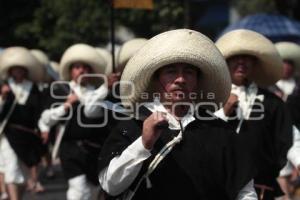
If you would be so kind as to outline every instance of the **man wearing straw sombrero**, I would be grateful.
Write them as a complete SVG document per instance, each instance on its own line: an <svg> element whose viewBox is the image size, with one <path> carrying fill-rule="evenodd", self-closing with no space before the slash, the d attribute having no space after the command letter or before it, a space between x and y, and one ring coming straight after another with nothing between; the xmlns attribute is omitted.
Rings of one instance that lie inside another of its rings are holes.
<svg viewBox="0 0 300 200"><path fill-rule="evenodd" d="M275 44L275 46L279 53L283 61L283 74L282 79L277 82L276 85L281 91L282 95L278 97L281 97L285 102L289 96L295 94L296 87L297 83L296 74L299 69L300 65L300 47L298 44L291 42L279 42ZM292 183L296 173L292 172L300 169L300 136L299 127L293 126L293 144L289 151L287 155L288 161L286 165L280 172L280 177L277 179L280 185L285 194L285 198L289 200L289 196L293 193L294 188ZM298 109L293 108L289 110L291 113L295 112L294 109L296 110Z"/></svg>
<svg viewBox="0 0 300 200"><path fill-rule="evenodd" d="M236 135L223 121L216 118L207 108L213 109L226 101L230 91L230 76L224 59L212 41L200 33L192 30L180 29L162 33L149 40L128 62L121 77L120 92L123 106L132 112L133 118L121 117L108 137L101 152L99 160L100 170L99 179L102 189L113 199L187 199L191 200L196 199L214 200L223 199L257 199L251 180L255 170L251 163L246 165L243 158L239 155Z"/></svg>
<svg viewBox="0 0 300 200"><path fill-rule="evenodd" d="M256 153L256 162L258 165L258 172L254 179L255 186L258 192L260 199L269 200L281 195L282 193L276 179L279 175L279 171L283 168L287 161L286 156L292 142L292 126L289 114L282 100L270 92L262 88L272 85L281 78L282 72L282 61L275 47L272 42L260 34L249 30L242 29L229 32L218 39L216 44L226 59L232 80L231 94L223 109L218 112L219 116L223 116L236 131L239 138L244 144L245 151L252 151Z"/></svg>
<svg viewBox="0 0 300 200"><path fill-rule="evenodd" d="M300 47L298 44L291 42L279 42L275 44L275 46L279 53L283 61L283 75L282 77L276 84L283 93L283 100L286 101L287 97L293 93L296 87L297 83L296 76L299 70L300 66Z"/></svg>
<svg viewBox="0 0 300 200"><path fill-rule="evenodd" d="M20 47L10 47L4 51L0 58L0 73L7 82L1 86L1 92L0 116L1 120L1 159L5 161L5 166L4 170L5 180L8 185L8 190L10 199L21 199L18 186L24 182L24 178L22 174L18 163L18 159L22 161L30 170L30 174L28 182L29 189L32 189L35 193L41 186L38 181L37 166L41 158L41 141L37 129L37 124L41 111L41 95L35 83L41 80L42 70L42 66L26 48ZM12 152L10 146L11 146L13 150Z"/></svg>
<svg viewBox="0 0 300 200"><path fill-rule="evenodd" d="M98 53L94 47L86 44L75 44L68 48L64 53L61 59L60 66L60 72L61 80L66 82L59 89L53 84L53 95L63 94L63 96L59 95L58 98L62 98L62 102L44 111L39 121L39 126L42 131L43 139L47 140L50 128L60 122L64 122L56 140L53 150L53 157L55 158L58 151L61 161L63 172L68 181L67 200L87 200L91 198L93 185L98 185L97 176L97 159L103 142L107 134L106 129L96 125L102 122L102 116L93 116L90 111L94 107L89 105L95 100L104 99L107 94L107 86L104 79L105 65L105 59ZM69 88L67 91L61 91L67 84Z"/></svg>
<svg viewBox="0 0 300 200"><path fill-rule="evenodd" d="M283 60L284 64L284 68L283 75L282 79L277 82L276 85L283 91L284 95L284 100L286 100L287 104L289 107L291 112L293 123L298 127L300 127L300 111L299 113L300 107L299 101L300 95L299 75L300 61L300 47L298 44L290 42L278 42L280 43L276 43L276 47L278 50Z"/></svg>

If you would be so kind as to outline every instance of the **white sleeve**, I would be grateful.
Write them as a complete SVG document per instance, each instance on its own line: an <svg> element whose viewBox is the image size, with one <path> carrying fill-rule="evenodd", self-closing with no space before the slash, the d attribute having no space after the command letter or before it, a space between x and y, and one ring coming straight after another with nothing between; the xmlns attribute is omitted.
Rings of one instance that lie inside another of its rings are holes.
<svg viewBox="0 0 300 200"><path fill-rule="evenodd" d="M65 110L64 106L63 104L59 106L54 108L47 109L42 113L40 118L38 122L38 126L42 133L43 132L49 132L51 127L55 125L57 122L61 120L63 116L67 113Z"/></svg>
<svg viewBox="0 0 300 200"><path fill-rule="evenodd" d="M293 127L293 144L289 151L288 152L287 156L289 161L296 167L298 167L300 164L300 133L298 129L294 126Z"/></svg>
<svg viewBox="0 0 300 200"><path fill-rule="evenodd" d="M102 84L99 88L91 92L85 97L84 102L84 112L85 116L92 118L100 117L103 116L103 107L101 106L101 102L105 99L108 93L108 89L105 84Z"/></svg>
<svg viewBox="0 0 300 200"><path fill-rule="evenodd" d="M225 121L228 121L229 117L225 115L224 110L222 107L221 109L220 109L214 113L217 117Z"/></svg>
<svg viewBox="0 0 300 200"><path fill-rule="evenodd" d="M256 192L254 188L254 183L253 179L245 185L239 192L237 197L236 200L258 200L258 198Z"/></svg>
<svg viewBox="0 0 300 200"><path fill-rule="evenodd" d="M150 151L146 149L142 143L141 137L140 137L124 150L121 155L112 159L107 167L102 170L99 175L99 181L102 188L104 190L111 195L115 196L125 191L132 183L138 174L142 166L144 160L145 160L151 156Z"/></svg>

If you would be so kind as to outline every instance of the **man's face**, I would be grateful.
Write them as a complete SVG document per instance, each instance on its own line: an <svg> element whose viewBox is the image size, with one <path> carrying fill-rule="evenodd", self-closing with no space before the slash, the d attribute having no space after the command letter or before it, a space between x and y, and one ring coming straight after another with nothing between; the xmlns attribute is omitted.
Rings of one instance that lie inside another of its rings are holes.
<svg viewBox="0 0 300 200"><path fill-rule="evenodd" d="M189 98L191 93L197 91L199 70L195 67L187 64L178 63L180 64L173 64L166 66L162 68L158 71L158 77L154 79L155 83L154 83L156 90L161 94L161 102L192 102Z"/></svg>
<svg viewBox="0 0 300 200"><path fill-rule="evenodd" d="M233 56L227 59L227 62L232 81L234 84L239 86L247 84L250 80L249 79L253 70L254 66L255 67L257 60L255 57L248 55L235 55L237 56Z"/></svg>
<svg viewBox="0 0 300 200"><path fill-rule="evenodd" d="M292 61L288 60L284 60L283 63L283 79L288 79L293 77L295 70L294 63Z"/></svg>
<svg viewBox="0 0 300 200"><path fill-rule="evenodd" d="M14 66L16 67L12 67L9 71L9 74L15 81L19 83L23 81L26 77L27 79L28 72L24 67L18 66Z"/></svg>
<svg viewBox="0 0 300 200"><path fill-rule="evenodd" d="M77 63L72 64L70 68L71 78L73 80L78 83L79 79L80 76L86 74L92 73L92 68L88 65L84 63L77 62ZM88 80L86 79L88 78L83 78L82 77L80 85L81 84L82 85L86 84Z"/></svg>

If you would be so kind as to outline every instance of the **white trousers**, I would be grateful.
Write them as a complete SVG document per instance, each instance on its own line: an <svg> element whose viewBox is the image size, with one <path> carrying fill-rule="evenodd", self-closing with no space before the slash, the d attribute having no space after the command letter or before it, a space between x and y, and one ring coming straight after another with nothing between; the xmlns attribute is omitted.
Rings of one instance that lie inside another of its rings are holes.
<svg viewBox="0 0 300 200"><path fill-rule="evenodd" d="M4 174L5 183L7 184L12 183L19 184L23 184L25 180L24 176L21 169L19 161L17 156L12 148L4 135L2 135L0 139L0 172Z"/></svg>
<svg viewBox="0 0 300 200"><path fill-rule="evenodd" d="M80 175L78 176L77 176L68 180L68 186L67 196L67 200L90 200L92 196L91 193L91 186L88 184L87 179L85 175Z"/></svg>

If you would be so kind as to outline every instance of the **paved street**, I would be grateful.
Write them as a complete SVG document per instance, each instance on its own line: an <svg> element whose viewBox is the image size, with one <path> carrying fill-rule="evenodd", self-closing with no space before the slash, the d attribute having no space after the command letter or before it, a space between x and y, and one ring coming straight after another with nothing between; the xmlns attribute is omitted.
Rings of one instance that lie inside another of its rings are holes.
<svg viewBox="0 0 300 200"><path fill-rule="evenodd" d="M31 192L26 192L23 199L26 200L65 200L66 198L65 194L66 194L67 187L67 183L62 174L61 170L59 166L56 166L55 169L56 174L54 178L52 179L50 179L42 178L41 181L43 184L46 190L45 192L37 194L29 193Z"/></svg>
<svg viewBox="0 0 300 200"><path fill-rule="evenodd" d="M51 179L43 178L43 170L41 173L42 177L40 180L43 185L44 186L46 191L42 193L35 194L30 192L25 192L25 194L23 200L66 200L67 182L64 178L61 169L59 165L54 166L55 173L55 177ZM96 200L98 195L98 191L99 187L94 186L93 188L92 186L92 200Z"/></svg>

